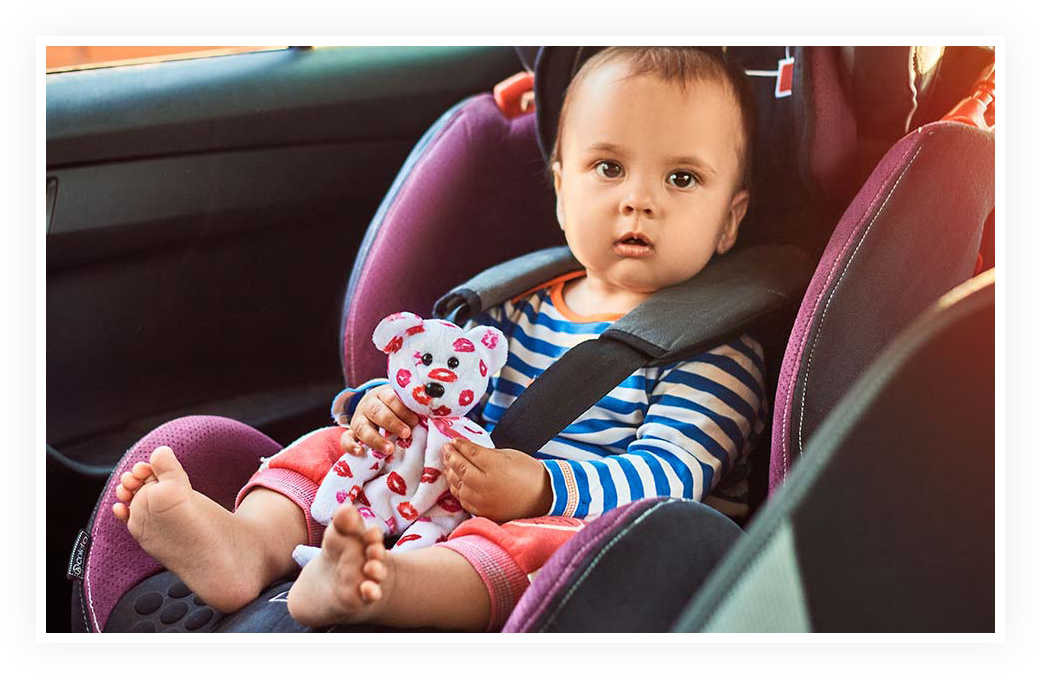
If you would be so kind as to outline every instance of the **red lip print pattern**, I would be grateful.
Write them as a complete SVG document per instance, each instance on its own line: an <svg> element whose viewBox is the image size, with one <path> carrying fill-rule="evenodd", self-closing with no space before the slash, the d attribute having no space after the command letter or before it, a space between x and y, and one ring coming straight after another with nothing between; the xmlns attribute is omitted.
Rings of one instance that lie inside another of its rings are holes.
<svg viewBox="0 0 1041 679"><path fill-rule="evenodd" d="M419 385L413 390L412 395L415 400L422 405L427 406L431 401L431 397L425 393L423 385Z"/></svg>
<svg viewBox="0 0 1041 679"><path fill-rule="evenodd" d="M418 513L410 503L406 502L398 503L397 509L399 514L405 519L411 521L418 517Z"/></svg>
<svg viewBox="0 0 1041 679"><path fill-rule="evenodd" d="M340 491L337 492L335 496L338 504L343 504L346 499L348 499L349 495L346 491Z"/></svg>
<svg viewBox="0 0 1041 679"><path fill-rule="evenodd" d="M397 533L397 523L396 518L392 516L392 517L385 522L388 528L388 533L393 534Z"/></svg>
<svg viewBox="0 0 1041 679"><path fill-rule="evenodd" d="M463 509L458 499L453 496L450 491L446 491L437 499L437 504L442 508L449 512L457 512Z"/></svg>
<svg viewBox="0 0 1041 679"><path fill-rule="evenodd" d="M401 369L397 372L396 379L398 384L403 388L407 386L411 380L411 372L405 369Z"/></svg>
<svg viewBox="0 0 1041 679"><path fill-rule="evenodd" d="M411 436L403 439L399 438L397 441L397 445L402 448L406 450L411 447L413 440Z"/></svg>
<svg viewBox="0 0 1041 679"><path fill-rule="evenodd" d="M357 501L367 507L371 504L361 487L355 484L351 489L347 496L352 502Z"/></svg>
<svg viewBox="0 0 1041 679"><path fill-rule="evenodd" d="M434 483L438 479L441 474L441 471L435 468L428 467L424 467L422 475L420 479L421 483Z"/></svg>
<svg viewBox="0 0 1041 679"><path fill-rule="evenodd" d="M428 372L428 378L431 379L449 383L456 381L458 377L453 371L443 368L438 368Z"/></svg>
<svg viewBox="0 0 1041 679"><path fill-rule="evenodd" d="M381 350L385 353L390 354L395 352L401 348L403 344L403 340L401 336L396 336Z"/></svg>
<svg viewBox="0 0 1041 679"><path fill-rule="evenodd" d="M497 345L499 339L497 334L496 334L491 330L487 330L481 339L481 342L490 349L494 349Z"/></svg>
<svg viewBox="0 0 1041 679"><path fill-rule="evenodd" d="M407 489L407 485L404 479L396 472L391 472L387 478L387 484L391 491L400 495L404 495Z"/></svg>
<svg viewBox="0 0 1041 679"><path fill-rule="evenodd" d="M348 477L353 478L353 475L347 462L341 459L334 465L333 470L336 474L342 477Z"/></svg>
<svg viewBox="0 0 1041 679"><path fill-rule="evenodd" d="M464 406L468 405L473 402L474 396L473 392L470 390L465 390L459 394L459 405Z"/></svg>
<svg viewBox="0 0 1041 679"><path fill-rule="evenodd" d="M407 329L406 333L410 336L422 333L425 329L423 325L419 323L419 325L414 326Z"/></svg>
<svg viewBox="0 0 1041 679"><path fill-rule="evenodd" d="M442 405L432 410L432 414L439 417L446 417L451 414L451 409L446 406Z"/></svg>
<svg viewBox="0 0 1041 679"><path fill-rule="evenodd" d="M458 338L453 345L453 349L458 352L464 353L475 352L475 347L469 339L463 338Z"/></svg>
<svg viewBox="0 0 1041 679"><path fill-rule="evenodd" d="M483 377L487 375L487 367L483 360L481 360L479 364L479 368L480 374Z"/></svg>
<svg viewBox="0 0 1041 679"><path fill-rule="evenodd" d="M417 534L408 534L401 537L396 543L399 544L415 540L420 538L421 536Z"/></svg>

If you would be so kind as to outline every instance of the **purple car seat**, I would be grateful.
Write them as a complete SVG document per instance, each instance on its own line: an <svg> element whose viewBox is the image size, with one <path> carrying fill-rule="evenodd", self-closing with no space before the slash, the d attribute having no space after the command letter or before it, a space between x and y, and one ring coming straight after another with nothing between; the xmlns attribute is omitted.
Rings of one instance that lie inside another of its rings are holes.
<svg viewBox="0 0 1041 679"><path fill-rule="evenodd" d="M992 136L954 124L928 126L899 142L850 203L863 158L858 156L857 114L845 89L841 53L835 48L731 48L727 54L753 75L760 111L753 182L757 194L742 231L743 244L795 243L820 262L793 329L790 322L764 330L774 378L780 372L770 468L771 483L779 483L797 458L799 441L826 413L828 399L841 392L894 332L945 291L971 274L983 222L993 207ZM441 294L493 264L562 243L541 149L547 148L562 93L575 70L596 48L542 48L535 57L537 114L506 118L489 95L477 95L448 110L416 145L373 219L355 262L345 300L341 330L344 379L356 386L382 373L382 356L372 348L367 335L388 309L430 309ZM293 628L240 624L255 611L254 604L228 617L215 613L138 547L110 510L119 476L161 444L174 445L196 488L228 507L259 461L282 446L256 430L225 418L185 417L157 428L136 444L117 465L86 529L77 539L68 570L74 580L73 626L81 631L219 631ZM649 499L607 513L554 556L506 625L508 631L547 629L545 615L559 615L559 608L541 604L559 600L599 562L596 552L635 522L651 527L650 517L673 517L668 525L681 525L689 503ZM939 176L965 194L963 201L950 205L946 192L930 191ZM961 177L950 155L968 153L980 175ZM858 348L852 364L842 369L833 365L850 346ZM483 260L460 257L457 239L466 237L467 252L482 253ZM279 598L285 583L257 599L257 606ZM818 380L822 365L842 379ZM922 266L940 250L945 261ZM989 186L985 170L988 151L991 165ZM943 223L943 237L928 238Z"/></svg>

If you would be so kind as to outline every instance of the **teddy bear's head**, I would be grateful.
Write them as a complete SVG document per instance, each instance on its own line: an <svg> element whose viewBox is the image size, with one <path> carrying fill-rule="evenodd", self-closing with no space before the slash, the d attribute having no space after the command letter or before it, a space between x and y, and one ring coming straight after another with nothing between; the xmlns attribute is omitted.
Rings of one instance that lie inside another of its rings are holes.
<svg viewBox="0 0 1041 679"><path fill-rule="evenodd" d="M377 326L373 335L373 343L388 356L388 375L391 384L404 404L418 414L439 417L462 417L472 409L485 392L489 379L505 364L507 357L507 341L500 330L487 326L478 326L467 332L447 321L432 319L424 320L412 313L402 312L385 317Z"/></svg>

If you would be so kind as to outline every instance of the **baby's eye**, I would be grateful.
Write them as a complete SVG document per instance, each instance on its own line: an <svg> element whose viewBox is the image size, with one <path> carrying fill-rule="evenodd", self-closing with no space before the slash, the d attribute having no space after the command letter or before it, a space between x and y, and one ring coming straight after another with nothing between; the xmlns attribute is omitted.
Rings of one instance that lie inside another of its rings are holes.
<svg viewBox="0 0 1041 679"><path fill-rule="evenodd" d="M459 365L459 360L454 355L448 359L447 363L448 367L454 369Z"/></svg>
<svg viewBox="0 0 1041 679"><path fill-rule="evenodd" d="M595 167L595 172L602 177L609 179L614 179L620 177L622 174L622 169L620 165L611 161L599 161Z"/></svg>
<svg viewBox="0 0 1041 679"><path fill-rule="evenodd" d="M669 176L667 181L677 188L684 189L690 188L697 184L697 177L690 172L682 171L673 171Z"/></svg>
<svg viewBox="0 0 1041 679"><path fill-rule="evenodd" d="M433 357L431 353L427 353L422 356L422 364L429 366L433 361Z"/></svg>

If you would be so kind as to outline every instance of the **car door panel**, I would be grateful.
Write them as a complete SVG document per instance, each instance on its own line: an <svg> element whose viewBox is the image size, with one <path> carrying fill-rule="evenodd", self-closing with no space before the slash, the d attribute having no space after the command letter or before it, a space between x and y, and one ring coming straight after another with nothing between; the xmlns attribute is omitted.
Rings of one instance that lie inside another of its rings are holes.
<svg viewBox="0 0 1041 679"><path fill-rule="evenodd" d="M339 379L336 333L342 295L354 256L369 220L413 143L446 108L467 95L485 90L518 67L511 48L398 47L289 50L49 76L48 85L48 183L53 204L47 244L48 292L48 442L65 451L75 445L87 463L114 461L121 449L88 451L83 443L148 415L318 382L334 387Z"/></svg>

